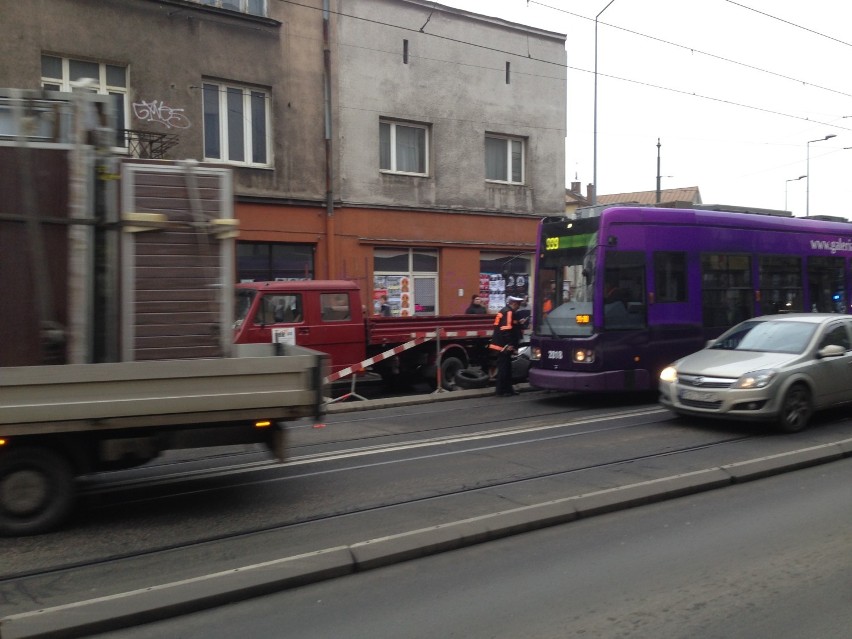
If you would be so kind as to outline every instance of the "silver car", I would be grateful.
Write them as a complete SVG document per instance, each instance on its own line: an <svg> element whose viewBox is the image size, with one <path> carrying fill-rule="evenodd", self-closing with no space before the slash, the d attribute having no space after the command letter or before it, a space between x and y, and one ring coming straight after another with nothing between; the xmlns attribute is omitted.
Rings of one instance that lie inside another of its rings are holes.
<svg viewBox="0 0 852 639"><path fill-rule="evenodd" d="M852 401L852 316L832 314L802 313L758 317L742 322L708 344L706 348L680 359L662 371L659 383L661 404L677 414L743 420L772 420L785 432L795 432L804 429L814 411Z"/></svg>

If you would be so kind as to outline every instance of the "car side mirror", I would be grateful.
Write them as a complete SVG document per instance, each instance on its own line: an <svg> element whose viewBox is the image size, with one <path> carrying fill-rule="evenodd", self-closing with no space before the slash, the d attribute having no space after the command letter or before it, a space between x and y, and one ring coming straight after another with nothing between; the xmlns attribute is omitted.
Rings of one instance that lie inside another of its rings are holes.
<svg viewBox="0 0 852 639"><path fill-rule="evenodd" d="M842 345L831 344L819 349L818 353L817 353L820 358L826 358L842 356L846 353L846 349Z"/></svg>

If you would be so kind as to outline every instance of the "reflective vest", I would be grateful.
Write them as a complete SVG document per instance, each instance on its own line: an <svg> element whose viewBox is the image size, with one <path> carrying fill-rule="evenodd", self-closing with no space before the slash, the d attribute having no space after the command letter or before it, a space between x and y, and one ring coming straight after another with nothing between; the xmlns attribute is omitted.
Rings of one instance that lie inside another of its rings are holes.
<svg viewBox="0 0 852 639"><path fill-rule="evenodd" d="M518 330L513 317L513 309L507 305L496 314L493 324L494 328L489 348L498 351L503 351L508 346L513 346L517 347L519 341Z"/></svg>

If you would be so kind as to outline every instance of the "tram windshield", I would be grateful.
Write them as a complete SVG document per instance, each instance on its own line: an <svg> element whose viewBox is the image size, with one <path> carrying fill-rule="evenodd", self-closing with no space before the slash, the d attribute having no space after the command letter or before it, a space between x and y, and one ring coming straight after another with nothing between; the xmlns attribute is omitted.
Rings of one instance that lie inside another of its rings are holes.
<svg viewBox="0 0 852 639"><path fill-rule="evenodd" d="M587 336L592 334L592 317L593 295L596 268L595 253L598 218L549 223L543 226L541 242L541 252L537 284L539 288L539 306L534 331L536 335L566 337Z"/></svg>

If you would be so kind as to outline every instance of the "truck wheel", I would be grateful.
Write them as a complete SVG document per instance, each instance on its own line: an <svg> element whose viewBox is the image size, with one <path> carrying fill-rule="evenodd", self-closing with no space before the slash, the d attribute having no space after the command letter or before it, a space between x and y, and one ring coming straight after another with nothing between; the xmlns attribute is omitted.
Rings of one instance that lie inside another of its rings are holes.
<svg viewBox="0 0 852 639"><path fill-rule="evenodd" d="M458 372L464 368L464 366L461 360L455 357L447 357L441 360L441 379L442 387L446 390L453 390L456 386L456 376Z"/></svg>
<svg viewBox="0 0 852 639"><path fill-rule="evenodd" d="M489 378L487 373L477 368L468 368L457 371L455 379L456 385L462 389L473 389L486 388L489 384Z"/></svg>
<svg viewBox="0 0 852 639"><path fill-rule="evenodd" d="M31 535L45 532L59 525L69 514L75 500L76 488L71 466L62 456L46 448L23 447L16 449L4 450L0 455L0 535L9 536Z"/></svg>

